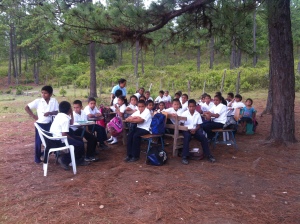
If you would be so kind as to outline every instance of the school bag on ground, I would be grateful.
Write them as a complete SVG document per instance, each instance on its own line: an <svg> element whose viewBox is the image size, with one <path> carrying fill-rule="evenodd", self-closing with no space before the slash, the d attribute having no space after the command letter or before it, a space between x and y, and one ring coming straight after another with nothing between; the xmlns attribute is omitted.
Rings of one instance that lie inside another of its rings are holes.
<svg viewBox="0 0 300 224"><path fill-rule="evenodd" d="M147 155L146 164L151 165L157 166L161 166L166 162L167 158L166 152L160 147L162 146L152 146L147 153Z"/></svg>
<svg viewBox="0 0 300 224"><path fill-rule="evenodd" d="M164 134L165 132L165 121L166 117L164 114L160 113L157 113L153 116L152 121L150 127L152 135L153 134Z"/></svg>
<svg viewBox="0 0 300 224"><path fill-rule="evenodd" d="M111 119L109 123L107 124L107 128L109 132L110 132L113 137L117 137L123 130L123 125L122 120L117 114L115 117Z"/></svg>

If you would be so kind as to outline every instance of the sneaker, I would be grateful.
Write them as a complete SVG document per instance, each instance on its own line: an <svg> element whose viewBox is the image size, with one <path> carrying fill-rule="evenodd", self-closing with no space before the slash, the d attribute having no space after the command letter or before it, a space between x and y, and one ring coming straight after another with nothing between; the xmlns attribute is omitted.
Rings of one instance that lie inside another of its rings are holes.
<svg viewBox="0 0 300 224"><path fill-rule="evenodd" d="M209 155L208 158L209 161L213 163L216 161L214 157L211 155Z"/></svg>
<svg viewBox="0 0 300 224"><path fill-rule="evenodd" d="M118 143L118 141L111 141L113 142L109 142L108 144L113 145Z"/></svg>
<svg viewBox="0 0 300 224"><path fill-rule="evenodd" d="M78 166L86 166L90 164L91 163L84 160L82 162L78 163Z"/></svg>
<svg viewBox="0 0 300 224"><path fill-rule="evenodd" d="M106 142L112 142L113 140L113 138L109 138L111 139L106 140Z"/></svg>
<svg viewBox="0 0 300 224"><path fill-rule="evenodd" d="M135 162L139 160L139 158L137 157L133 157L129 160L127 161L130 162Z"/></svg>
<svg viewBox="0 0 300 224"><path fill-rule="evenodd" d="M63 164L62 157L58 157L58 160L57 160L61 167L65 170L69 170L70 169L68 165L64 163Z"/></svg>
<svg viewBox="0 0 300 224"><path fill-rule="evenodd" d="M127 156L124 160L125 162L129 162L131 159L131 157Z"/></svg>
<svg viewBox="0 0 300 224"><path fill-rule="evenodd" d="M186 157L183 157L182 160L182 164L187 165L189 164L189 162Z"/></svg>
<svg viewBox="0 0 300 224"><path fill-rule="evenodd" d="M97 157L90 156L92 157L85 157L84 161L89 162L95 162L99 161L99 158Z"/></svg>

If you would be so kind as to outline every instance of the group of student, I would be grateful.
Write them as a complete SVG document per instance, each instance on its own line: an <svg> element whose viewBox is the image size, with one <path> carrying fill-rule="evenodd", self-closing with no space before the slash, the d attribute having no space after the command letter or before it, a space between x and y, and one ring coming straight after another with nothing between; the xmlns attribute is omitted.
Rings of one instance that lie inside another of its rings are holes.
<svg viewBox="0 0 300 224"><path fill-rule="evenodd" d="M209 161L215 162L215 159L211 153L209 147L209 142L214 136L213 129L223 127L227 118L227 112L236 108L245 107L245 114L250 115L241 120L244 122L250 122L254 111L251 98L246 100L246 106L241 103L242 98L239 94L233 98L231 93L228 94L227 101L218 93L214 96L213 103L209 94L202 94L200 102L197 103L194 99L188 99L188 95L177 92L172 102L172 107L165 109L165 103L170 101L170 97L167 91L160 91L158 96L154 102L150 97L150 92L145 91L141 87L136 94L130 96L128 105L124 90L126 83L125 79L125 86L113 89L112 94L112 102L110 109L127 122L133 124L127 137L127 150L125 162L134 162L140 159L140 152L141 136L151 133L150 127L153 115L160 112L164 111L171 114L171 118L166 122L174 123L173 116L183 116L188 118L182 124L188 128L188 131L183 131L184 141L182 155L182 164L188 164L189 152L189 143L192 136L200 142L205 155ZM108 147L105 142L109 144L117 144L117 137L112 137L108 139L106 130L103 126L99 125L88 126L87 130L83 132L82 128L75 126L70 126L79 121L86 121L90 118L96 118L102 116L102 114L97 107L95 98L89 97L88 104L84 109L81 101L76 99L73 103L73 111L71 105L68 101L63 101L58 104L57 100L52 97L53 89L51 86L44 86L41 91L41 97L33 101L26 106L25 110L36 122L41 128L51 133L54 137L67 136L69 144L74 146L76 163L83 166L99 160L96 154L96 148L98 144L101 149L107 149ZM42 155L41 146L41 140L36 129L35 138L35 162L40 164ZM61 166L68 171L71 160L69 152L59 156L58 161ZM83 139L79 136L84 133L83 137L87 140L87 148L85 152ZM196 109L197 104L200 104L201 108L200 114ZM37 115L33 113L32 109L36 109ZM92 134L92 129L96 132L96 136ZM203 130L207 133L207 137L204 135ZM55 117L52 123L52 116L56 116Z"/></svg>

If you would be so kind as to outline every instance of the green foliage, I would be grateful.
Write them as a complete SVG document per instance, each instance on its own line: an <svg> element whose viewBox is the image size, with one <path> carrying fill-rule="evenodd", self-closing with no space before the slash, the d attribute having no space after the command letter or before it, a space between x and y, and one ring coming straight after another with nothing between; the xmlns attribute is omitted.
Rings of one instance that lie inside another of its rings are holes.
<svg viewBox="0 0 300 224"><path fill-rule="evenodd" d="M62 95L64 98L67 93L66 90L62 87L59 92L61 96Z"/></svg>

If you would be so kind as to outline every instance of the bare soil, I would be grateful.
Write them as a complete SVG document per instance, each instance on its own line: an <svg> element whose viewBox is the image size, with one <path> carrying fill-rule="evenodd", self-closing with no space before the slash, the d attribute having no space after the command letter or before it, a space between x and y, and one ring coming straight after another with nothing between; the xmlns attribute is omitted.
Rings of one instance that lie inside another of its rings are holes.
<svg viewBox="0 0 300 224"><path fill-rule="evenodd" d="M101 160L86 167L78 167L78 172L75 176L71 171L65 171L56 164L53 156L51 157L47 177L43 177L42 164L33 163L34 144L34 130L33 121L24 114L8 114L0 116L0 223L222 223L300 223L300 144L280 145L268 144L265 140L270 130L271 116L258 117L259 126L255 135L249 136L237 134L238 151L231 146L218 145L212 152L217 160L213 165L206 160L192 161L186 166L181 164L180 157L171 157L171 143L167 148L169 158L167 164L161 167L150 166L145 164L145 154L141 153L141 160L135 163L127 163L123 162L126 150L121 141L109 150L99 151ZM300 110L299 103L296 107L296 137L300 140ZM264 101L255 101L255 107L262 113ZM199 146L198 142L192 142L192 146ZM165 141L172 143L171 139ZM147 145L142 145L145 150Z"/></svg>

